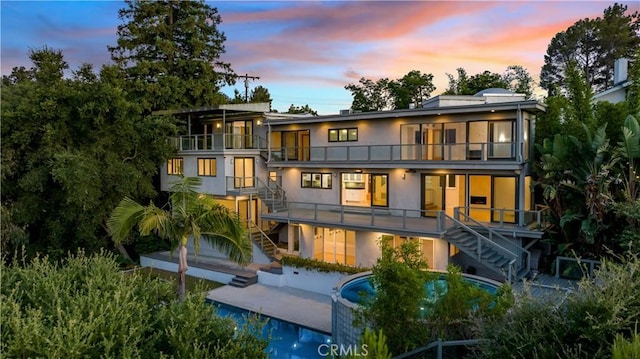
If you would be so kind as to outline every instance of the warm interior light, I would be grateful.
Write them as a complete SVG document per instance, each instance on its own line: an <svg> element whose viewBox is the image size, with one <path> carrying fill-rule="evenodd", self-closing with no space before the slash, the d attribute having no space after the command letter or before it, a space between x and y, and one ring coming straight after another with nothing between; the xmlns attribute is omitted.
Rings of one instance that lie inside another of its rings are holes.
<svg viewBox="0 0 640 359"><path fill-rule="evenodd" d="M219 128L217 129L221 128L221 123L216 123L216 128Z"/></svg>
<svg viewBox="0 0 640 359"><path fill-rule="evenodd" d="M256 124L259 126L262 124L261 120L257 120Z"/></svg>
<svg viewBox="0 0 640 359"><path fill-rule="evenodd" d="M501 133L500 132L498 141L501 142L506 142L506 141L505 137L503 133Z"/></svg>

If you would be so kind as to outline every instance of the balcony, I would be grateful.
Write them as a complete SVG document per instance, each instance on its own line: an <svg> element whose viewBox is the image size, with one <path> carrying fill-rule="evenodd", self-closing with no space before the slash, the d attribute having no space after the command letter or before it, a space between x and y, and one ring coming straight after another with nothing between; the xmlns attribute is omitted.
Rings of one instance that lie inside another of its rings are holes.
<svg viewBox="0 0 640 359"><path fill-rule="evenodd" d="M271 149L271 161L276 162L303 161L315 161L319 162L328 161L438 161L479 161L502 160L516 160L517 144L512 142L489 142L487 143L466 143L427 145L419 144L395 145L352 145L309 147L284 147Z"/></svg>
<svg viewBox="0 0 640 359"><path fill-rule="evenodd" d="M214 150L237 149L259 149L264 150L268 149L266 140L256 135L226 134L209 134L205 135L187 135L169 138L172 144L178 151L207 151Z"/></svg>
<svg viewBox="0 0 640 359"><path fill-rule="evenodd" d="M297 222L328 226L341 226L361 230L371 230L408 235L441 237L451 224L446 222L445 212L436 210L418 210L391 208L364 207L298 202L288 201L286 210L265 214L261 218L281 222ZM454 218L459 221L474 226L469 221L478 222L498 231L511 234L516 233L525 234L531 237L540 237L545 224L547 207L532 210L483 209L493 214L498 221L485 220L479 216L477 220L473 217L481 213L473 213L472 208L458 207L454 209ZM511 213L518 223L508 221L503 219Z"/></svg>

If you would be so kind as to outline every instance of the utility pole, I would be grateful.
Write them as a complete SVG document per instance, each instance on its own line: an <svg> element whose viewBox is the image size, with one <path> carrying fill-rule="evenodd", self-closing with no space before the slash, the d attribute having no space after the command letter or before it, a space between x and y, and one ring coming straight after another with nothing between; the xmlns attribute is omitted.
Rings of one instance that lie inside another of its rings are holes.
<svg viewBox="0 0 640 359"><path fill-rule="evenodd" d="M247 74L243 75L240 75L236 77L243 78L244 78L245 94L245 100L248 104L249 101L248 96L249 83L249 80L257 80L261 78L257 76L250 76Z"/></svg>

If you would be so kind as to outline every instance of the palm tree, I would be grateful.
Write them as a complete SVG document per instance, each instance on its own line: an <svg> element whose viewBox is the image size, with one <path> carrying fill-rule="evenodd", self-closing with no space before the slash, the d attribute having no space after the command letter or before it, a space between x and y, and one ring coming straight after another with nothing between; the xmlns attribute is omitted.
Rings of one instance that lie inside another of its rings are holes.
<svg viewBox="0 0 640 359"><path fill-rule="evenodd" d="M201 185L201 179L194 177L182 177L180 181L176 181L172 186L170 192L169 210L157 207L153 204L143 206L128 197L124 198L114 210L107 223L109 232L116 243L121 243L136 225L139 233L144 236L153 233L162 238L169 240L173 248L179 247L178 292L180 299L184 299L185 289L185 273L187 269L187 244L190 237L194 239L194 249L197 256L199 249L199 243L202 238L228 256L234 262L243 265L248 263L251 255L252 245L237 214L232 212L227 208L215 202L213 198L207 195L200 194L195 190Z"/></svg>

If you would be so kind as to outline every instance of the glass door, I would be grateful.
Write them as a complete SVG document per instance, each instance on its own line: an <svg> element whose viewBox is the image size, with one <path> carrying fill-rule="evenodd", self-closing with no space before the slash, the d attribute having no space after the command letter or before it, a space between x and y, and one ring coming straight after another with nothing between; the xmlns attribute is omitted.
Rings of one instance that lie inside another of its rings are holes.
<svg viewBox="0 0 640 359"><path fill-rule="evenodd" d="M371 190L372 206L379 206L388 207L388 175L384 174L371 174L371 183L372 181Z"/></svg>
<svg viewBox="0 0 640 359"><path fill-rule="evenodd" d="M440 211L444 209L445 194L444 190L445 180L445 175L423 175L422 185L423 187L423 215L429 217L437 217L437 211Z"/></svg>

